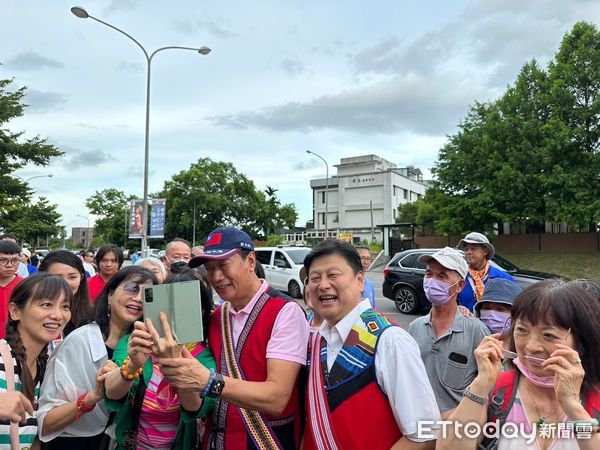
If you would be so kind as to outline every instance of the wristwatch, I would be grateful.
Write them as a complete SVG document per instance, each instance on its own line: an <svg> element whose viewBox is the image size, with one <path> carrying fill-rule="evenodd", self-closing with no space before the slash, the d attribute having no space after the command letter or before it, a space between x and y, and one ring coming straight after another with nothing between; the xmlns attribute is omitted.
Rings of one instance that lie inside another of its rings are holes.
<svg viewBox="0 0 600 450"><path fill-rule="evenodd" d="M211 398L219 397L221 394L225 386L225 382L223 377L220 373L216 373L213 381L208 392L207 396Z"/></svg>

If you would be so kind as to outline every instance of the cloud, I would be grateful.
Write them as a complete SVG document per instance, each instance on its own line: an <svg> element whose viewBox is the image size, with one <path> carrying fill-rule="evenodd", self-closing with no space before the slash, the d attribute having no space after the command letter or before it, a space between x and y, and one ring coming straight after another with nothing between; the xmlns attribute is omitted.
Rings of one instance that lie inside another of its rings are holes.
<svg viewBox="0 0 600 450"><path fill-rule="evenodd" d="M97 149L95 150L82 150L63 145L57 147L65 153L66 159L64 159L64 166L70 170L74 170L82 168L89 169L100 165L109 162L117 160L113 156L106 152L101 151Z"/></svg>
<svg viewBox="0 0 600 450"><path fill-rule="evenodd" d="M313 169L322 166L322 164L320 160L310 159L309 160L303 161L299 161L293 164L292 167L293 170L297 171Z"/></svg>
<svg viewBox="0 0 600 450"><path fill-rule="evenodd" d="M12 69L25 71L32 70L42 70L46 68L57 69L64 69L65 65L58 61L48 58L36 52L25 52L17 55L6 62L6 65Z"/></svg>
<svg viewBox="0 0 600 450"><path fill-rule="evenodd" d="M135 9L136 5L136 2L132 0L112 0L108 6L103 10L107 13L112 13L121 11L125 11Z"/></svg>
<svg viewBox="0 0 600 450"><path fill-rule="evenodd" d="M451 75L440 73L434 77L422 78L414 76L396 77L391 80L356 89L343 91L337 94L323 96L307 102L290 102L279 106L263 108L259 111L251 111L208 117L207 120L218 126L237 129L260 128L276 131L286 131L309 132L326 129L331 129L361 133L372 133L391 134L402 131L409 131L421 134L443 134L456 125L469 106L475 99L484 100L489 93Z"/></svg>
<svg viewBox="0 0 600 450"><path fill-rule="evenodd" d="M230 38L234 37L238 34L231 31L224 25L218 22L224 22L221 19L217 21L210 19L188 18L186 19L177 19L173 21L173 27L185 35L197 35L200 30L205 30L220 38Z"/></svg>
<svg viewBox="0 0 600 450"><path fill-rule="evenodd" d="M44 113L53 110L58 109L68 101L68 96L62 93L47 91L40 91L33 89L28 89L26 92L25 104L29 105L28 112L37 113Z"/></svg>
<svg viewBox="0 0 600 450"><path fill-rule="evenodd" d="M100 128L94 125L82 122L80 122L76 125L83 128L94 129L98 129Z"/></svg>
<svg viewBox="0 0 600 450"><path fill-rule="evenodd" d="M301 61L285 58L280 64L281 69L291 78L292 78L305 72L306 70L304 66Z"/></svg>
<svg viewBox="0 0 600 450"><path fill-rule="evenodd" d="M133 63L126 61L120 61L120 62L117 67L117 70L138 72L144 70L144 65L141 63Z"/></svg>

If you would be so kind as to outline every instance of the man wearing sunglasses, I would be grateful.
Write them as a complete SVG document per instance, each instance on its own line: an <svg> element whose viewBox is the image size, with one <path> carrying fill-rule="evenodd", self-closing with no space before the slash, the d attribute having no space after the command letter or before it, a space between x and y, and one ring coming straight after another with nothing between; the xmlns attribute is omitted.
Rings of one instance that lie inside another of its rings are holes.
<svg viewBox="0 0 600 450"><path fill-rule="evenodd" d="M18 244L10 240L0 240L0 338L5 338L5 326L8 315L8 306L11 294L14 288L23 278L16 274L20 261L21 249Z"/></svg>

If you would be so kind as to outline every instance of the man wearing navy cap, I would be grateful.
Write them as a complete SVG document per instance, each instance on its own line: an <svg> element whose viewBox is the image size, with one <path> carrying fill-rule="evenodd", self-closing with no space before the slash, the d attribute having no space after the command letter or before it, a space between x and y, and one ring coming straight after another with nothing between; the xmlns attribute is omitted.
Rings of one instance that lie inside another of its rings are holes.
<svg viewBox="0 0 600 450"><path fill-rule="evenodd" d="M305 365L309 330L303 310L295 301L270 287L255 275L256 258L252 240L245 232L233 227L221 227L211 232L204 246L204 252L192 258L188 265L193 268L204 264L210 285L225 302L212 313L209 330L208 341L217 363L216 373L207 369L190 358L160 359L161 370L171 385L180 389L194 389L203 397L218 397L219 401L207 423L203 441L204 448L224 449L235 448L271 448L294 449L299 447L301 411L299 397L298 376L301 366Z"/></svg>

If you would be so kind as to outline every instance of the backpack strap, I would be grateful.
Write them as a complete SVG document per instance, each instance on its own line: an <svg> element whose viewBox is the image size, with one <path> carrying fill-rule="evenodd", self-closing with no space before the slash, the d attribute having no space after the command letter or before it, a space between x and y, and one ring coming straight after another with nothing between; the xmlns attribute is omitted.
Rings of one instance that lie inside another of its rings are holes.
<svg viewBox="0 0 600 450"><path fill-rule="evenodd" d="M8 345L4 339L0 339L0 354L4 363L6 378L7 392L15 392L14 368L12 354ZM19 431L19 427L18 423L10 421L9 434L11 450L19 449L20 445Z"/></svg>
<svg viewBox="0 0 600 450"><path fill-rule="evenodd" d="M586 394L582 396L582 404L591 417L596 419L600 421L600 390L597 388L592 388L586 392Z"/></svg>
<svg viewBox="0 0 600 450"><path fill-rule="evenodd" d="M505 422L508 414L516 396L519 374L517 370L511 370L500 373L495 386L490 397L490 401L488 407L488 422L492 423L498 420L498 425L501 429ZM497 449L498 438L484 438L481 444L480 443L478 449Z"/></svg>

